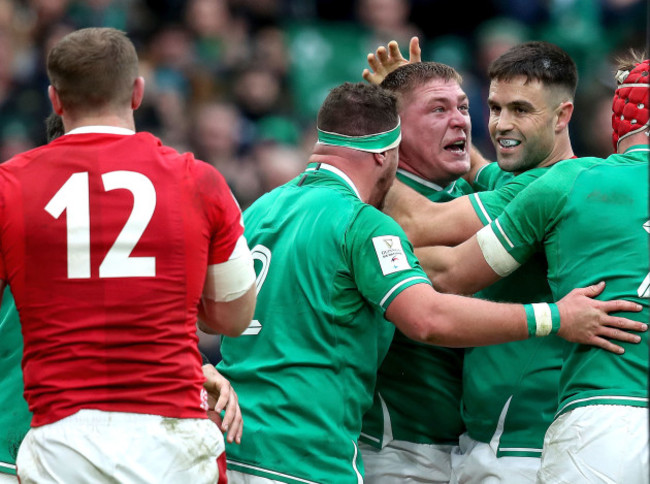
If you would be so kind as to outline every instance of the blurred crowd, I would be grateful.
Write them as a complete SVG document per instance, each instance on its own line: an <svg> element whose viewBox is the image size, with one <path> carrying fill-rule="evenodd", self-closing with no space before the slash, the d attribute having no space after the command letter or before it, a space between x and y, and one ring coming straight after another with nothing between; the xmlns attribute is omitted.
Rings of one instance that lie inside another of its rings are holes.
<svg viewBox="0 0 650 484"><path fill-rule="evenodd" d="M126 30L138 49L146 85L145 103L136 113L137 129L150 131L180 151L194 151L199 158L216 166L225 176L243 208L265 192L291 178L303 168L306 154L315 141L314 114L330 88L344 81L360 81L367 53L395 38L406 52L410 36L420 36L424 60L435 60L452 65L462 73L471 108L474 143L490 158L493 152L486 130L487 65L513 44L532 39L550 40L567 50L579 65L580 81L572 130L577 155L608 155L611 151L608 129L611 113L612 58L632 47L642 49L646 42L646 2L642 0L487 0L462 4L436 0L0 0L0 160L45 142L44 118L50 113L44 59L51 45L70 30L92 26L109 26Z"/></svg>

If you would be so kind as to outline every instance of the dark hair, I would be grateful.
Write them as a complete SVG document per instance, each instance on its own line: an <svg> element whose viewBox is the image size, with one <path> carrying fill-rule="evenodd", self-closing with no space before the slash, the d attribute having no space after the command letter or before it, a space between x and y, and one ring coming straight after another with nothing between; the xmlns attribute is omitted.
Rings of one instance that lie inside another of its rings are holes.
<svg viewBox="0 0 650 484"><path fill-rule="evenodd" d="M447 82L454 81L462 85L462 76L453 68L445 64L434 62L419 62L415 63L411 63L401 66L387 75L380 85L384 88L401 95L405 94L422 85L432 80L441 80Z"/></svg>
<svg viewBox="0 0 650 484"><path fill-rule="evenodd" d="M53 112L45 119L46 129L46 138L48 143L64 134L64 127L62 119L60 116Z"/></svg>
<svg viewBox="0 0 650 484"><path fill-rule="evenodd" d="M359 136L383 132L395 128L398 122L397 103L394 94L378 86L364 83L351 83L347 82L337 87L332 89L319 110L317 124L320 130L352 136Z"/></svg>
<svg viewBox="0 0 650 484"><path fill-rule="evenodd" d="M577 67L572 58L561 48L551 43L540 41L533 41L519 44L511 48L491 63L488 69L489 80L501 80L508 81L518 76L526 76L527 82L538 81L549 87L562 87L573 100L575 95L578 79Z"/></svg>
<svg viewBox="0 0 650 484"><path fill-rule="evenodd" d="M110 105L120 106L130 103L134 82L138 74L138 58L134 46L124 32L111 28L86 28L71 33L62 38L49 52L47 58L47 71L50 82L57 92L64 107L73 110L90 110Z"/></svg>

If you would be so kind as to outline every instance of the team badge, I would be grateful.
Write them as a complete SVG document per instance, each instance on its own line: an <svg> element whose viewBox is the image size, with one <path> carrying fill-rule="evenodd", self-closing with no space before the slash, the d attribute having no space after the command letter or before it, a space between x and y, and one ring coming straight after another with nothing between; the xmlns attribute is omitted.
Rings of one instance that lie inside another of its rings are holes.
<svg viewBox="0 0 650 484"><path fill-rule="evenodd" d="M372 241L382 270L383 275L387 275L396 272L412 268L411 267L403 250L400 237L387 235L386 236L373 237Z"/></svg>

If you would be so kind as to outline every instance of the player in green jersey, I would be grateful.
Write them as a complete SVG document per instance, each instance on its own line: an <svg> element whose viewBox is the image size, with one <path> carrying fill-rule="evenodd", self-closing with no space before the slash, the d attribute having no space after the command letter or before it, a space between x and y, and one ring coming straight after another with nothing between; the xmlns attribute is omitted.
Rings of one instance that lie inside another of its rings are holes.
<svg viewBox="0 0 650 484"><path fill-rule="evenodd" d="M378 210L396 174L400 128L395 97L377 86L347 83L332 90L321 107L318 118L319 139L303 174L260 198L245 213L246 234L256 261L258 300L254 320L241 338L223 338L220 369L238 391L245 425L241 446L228 445L229 480L234 484L264 482L357 484L362 481L363 469L357 446L363 413L370 407L377 369L387 350L396 326L409 338L431 344L454 347L494 344L544 334L529 305L495 303L434 292L412 252L412 248L398 224ZM608 317L603 311L638 308L636 304L620 301L603 303L584 296L598 294L602 285L574 291L556 306L549 304L561 337L595 344L617 352L619 348L602 338L617 335L625 341L636 341L639 337L611 327L641 329L642 323ZM583 306L578 317L576 305Z"/></svg>
<svg viewBox="0 0 650 484"><path fill-rule="evenodd" d="M521 192L498 218L465 243L455 248L435 248L428 250L431 263L435 257L437 270L431 274L437 286L453 290L459 287L478 289L513 271L536 251L543 250L548 262L548 277L554 296L559 299L573 286L605 279L607 287L601 298L622 298L642 304L643 311L630 317L647 322L650 285L648 250L648 187L650 62L637 60L622 63L617 76L618 86L613 105L614 140L617 153L605 159L585 158L561 162ZM626 353L617 356L580 345L566 345L560 379L559 402L554 421L546 433L538 482L571 484L601 482L648 483L648 334L642 333L642 345L624 345Z"/></svg>
<svg viewBox="0 0 650 484"><path fill-rule="evenodd" d="M499 163L487 163L474 153L473 186L478 192L445 204L431 204L411 190L400 190L401 203L392 205L388 211L403 225L410 239L416 243L458 244L495 218L520 191L546 171L549 165L573 156L568 130L577 80L576 65L564 51L554 45L542 42L529 42L514 47L492 63L488 73L492 81L488 100L491 110L489 126ZM545 433L553 418L556 403L563 342L559 337L466 349L463 371L462 416L467 429L461 438L459 448L452 454L453 482L480 483L491 477L515 484L535 482ZM546 276L546 261L539 255L528 261L520 271L476 295L491 300L517 302L548 302L553 300ZM392 42L387 52L379 50L371 63L381 72L387 71L393 64L405 62ZM411 44L411 59L418 57Z"/></svg>
<svg viewBox="0 0 650 484"><path fill-rule="evenodd" d="M0 309L0 332L2 344L2 351L0 351L0 372L3 376L0 394L0 483L17 483L15 462L19 446L31 423L31 414L23 397L23 383L21 366L22 350L22 338L18 316L14 301L9 289L5 288Z"/></svg>
<svg viewBox="0 0 650 484"><path fill-rule="evenodd" d="M412 341L398 330L378 373L373 405L364 417L360 443L365 471L364 483L371 484L399 482L448 483L451 475L451 453L464 429L460 413L460 400L462 389L462 349L436 347ZM404 65L388 75L380 85L397 95L402 132L396 178L432 201L445 202L472 192L470 185L461 177L470 169L469 152L471 127L468 99L461 86L462 78L453 68L436 62L423 62Z"/></svg>

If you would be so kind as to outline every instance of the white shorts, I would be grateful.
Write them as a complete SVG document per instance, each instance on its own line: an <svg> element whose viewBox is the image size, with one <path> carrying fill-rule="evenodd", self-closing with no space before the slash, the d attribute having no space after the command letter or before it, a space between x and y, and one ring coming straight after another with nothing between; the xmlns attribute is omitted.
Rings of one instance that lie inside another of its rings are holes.
<svg viewBox="0 0 650 484"><path fill-rule="evenodd" d="M460 436L459 447L452 455L452 473L451 484L535 484L536 476L540 466L540 459L536 457L517 457L509 456L497 457L496 447L487 443L476 441L465 433Z"/></svg>
<svg viewBox="0 0 650 484"><path fill-rule="evenodd" d="M545 437L541 468L538 477L538 483L559 484L573 484L603 482L634 484L647 484L649 475L648 456L648 409L644 408L618 405L594 405L574 409L558 417L549 428Z"/></svg>
<svg viewBox="0 0 650 484"><path fill-rule="evenodd" d="M384 448L380 450L362 442L359 443L365 471L364 484L393 484L397 482L407 484L425 483L429 484L448 483L451 475L451 453L455 446L447 445L419 444L396 440L392 440Z"/></svg>
<svg viewBox="0 0 650 484"><path fill-rule="evenodd" d="M22 484L51 484L93 482L118 482L122 484L156 484L217 483L219 476L217 457L225 451L223 437L214 423L207 419L177 419L151 415L93 410L83 410L54 423L30 429L19 449L17 460L18 475Z"/></svg>
<svg viewBox="0 0 650 484"><path fill-rule="evenodd" d="M227 473L228 480L228 484L285 484L284 481L278 481L263 477L243 473L238 471L228 470Z"/></svg>
<svg viewBox="0 0 650 484"><path fill-rule="evenodd" d="M16 476L0 472L0 484L18 484L18 480Z"/></svg>

